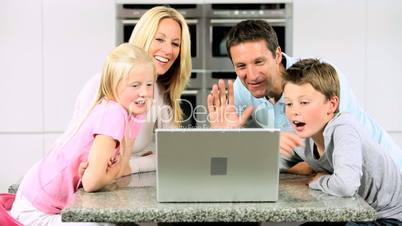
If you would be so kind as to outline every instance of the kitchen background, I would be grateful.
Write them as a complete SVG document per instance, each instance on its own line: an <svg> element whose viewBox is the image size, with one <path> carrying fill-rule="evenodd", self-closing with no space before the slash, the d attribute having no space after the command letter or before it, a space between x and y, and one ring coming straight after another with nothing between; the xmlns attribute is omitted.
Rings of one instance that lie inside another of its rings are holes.
<svg viewBox="0 0 402 226"><path fill-rule="evenodd" d="M0 192L5 192L10 184L15 183L31 165L43 156L47 147L60 135L67 125L72 115L75 99L80 89L89 78L101 70L105 57L118 41L116 33L119 28L116 10L116 4L124 1L100 0L34 0L30 1L16 0L1 0L0 5L0 94L2 101L0 108L0 141L1 153L0 176ZM292 12L291 39L287 45L287 52L294 56L326 58L339 67L348 78L360 103L398 142L402 147L402 102L399 91L402 84L402 1L398 0L377 1L373 0L337 0L285 0L283 1L252 1L258 3L292 3ZM251 2L249 0L198 0L190 3L232 3ZM162 3L173 3L188 4L184 0L170 0ZM199 33L196 38L203 41L208 38L205 33ZM131 3L149 3L152 1L132 1ZM201 84L206 85L206 77L202 77ZM206 73L200 73L196 76L205 76ZM202 87L196 85L192 88Z"/></svg>

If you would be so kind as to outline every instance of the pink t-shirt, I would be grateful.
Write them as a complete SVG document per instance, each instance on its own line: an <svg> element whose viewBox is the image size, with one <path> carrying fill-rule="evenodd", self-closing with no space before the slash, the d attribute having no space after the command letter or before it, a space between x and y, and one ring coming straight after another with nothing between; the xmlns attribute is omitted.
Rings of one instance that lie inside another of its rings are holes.
<svg viewBox="0 0 402 226"><path fill-rule="evenodd" d="M61 212L76 191L80 181L78 173L78 168L80 163L88 160L88 155L95 136L98 134L109 136L121 143L124 136L126 126L129 126L129 137L135 137L140 127L140 123L131 123L134 121L130 120L127 111L119 104L113 101L105 101L95 106L89 115L72 138L63 146L52 150L37 164L30 171L24 178L22 190L22 194L39 210L49 214L56 214ZM120 146L117 146L114 158L118 157L120 152Z"/></svg>

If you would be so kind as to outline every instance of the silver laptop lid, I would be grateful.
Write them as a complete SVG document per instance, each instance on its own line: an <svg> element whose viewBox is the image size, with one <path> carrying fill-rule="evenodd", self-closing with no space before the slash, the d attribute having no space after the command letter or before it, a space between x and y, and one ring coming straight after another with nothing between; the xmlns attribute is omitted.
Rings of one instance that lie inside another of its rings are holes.
<svg viewBox="0 0 402 226"><path fill-rule="evenodd" d="M278 197L279 171L279 130L267 129L156 129L157 160L157 201L162 202L226 202L249 201L276 201Z"/></svg>

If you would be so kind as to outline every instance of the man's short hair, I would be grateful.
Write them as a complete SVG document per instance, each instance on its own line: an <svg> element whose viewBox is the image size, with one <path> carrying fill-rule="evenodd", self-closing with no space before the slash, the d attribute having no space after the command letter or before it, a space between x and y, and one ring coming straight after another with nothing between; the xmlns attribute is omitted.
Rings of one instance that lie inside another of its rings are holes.
<svg viewBox="0 0 402 226"><path fill-rule="evenodd" d="M275 58L276 54L274 53L279 46L277 37L276 33L270 24L263 20L246 20L239 23L232 27L228 33L227 37L226 46L229 57L231 58L230 49L232 46L249 41L256 41L263 40L267 42L267 47Z"/></svg>

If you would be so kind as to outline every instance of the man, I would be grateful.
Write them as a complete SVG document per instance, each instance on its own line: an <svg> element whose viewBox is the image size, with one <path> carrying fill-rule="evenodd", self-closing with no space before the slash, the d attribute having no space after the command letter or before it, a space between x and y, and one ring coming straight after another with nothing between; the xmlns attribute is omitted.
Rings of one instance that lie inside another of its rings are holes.
<svg viewBox="0 0 402 226"><path fill-rule="evenodd" d="M234 128L245 126L275 128L281 128L281 156L285 158L291 155L296 148L302 144L302 140L292 132L291 125L284 114L284 103L282 95L282 77L286 69L300 59L291 57L282 52L279 46L276 34L272 27L267 22L260 20L247 20L239 23L230 30L226 44L228 52L238 77L234 83L228 82L228 101L227 103L225 83L221 80L217 84L213 85L211 93L208 97L208 108L211 127ZM386 131L382 128L359 106L354 95L342 73L336 69L339 76L341 88L339 111L349 111L366 127L373 138L389 152L393 159L402 170L402 151L394 142Z"/></svg>

